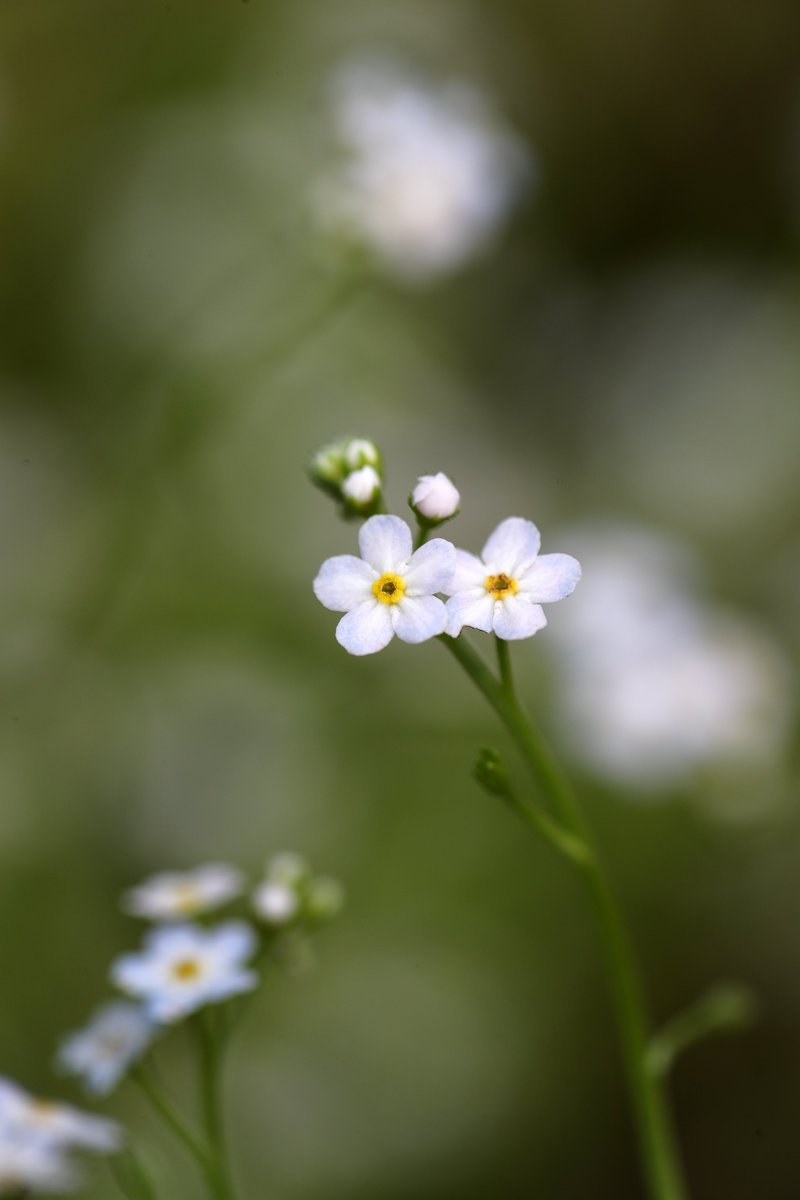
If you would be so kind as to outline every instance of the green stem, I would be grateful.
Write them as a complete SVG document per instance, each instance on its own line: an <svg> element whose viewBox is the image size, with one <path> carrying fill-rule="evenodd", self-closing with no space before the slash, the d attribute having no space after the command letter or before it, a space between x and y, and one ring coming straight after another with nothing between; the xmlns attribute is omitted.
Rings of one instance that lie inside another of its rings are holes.
<svg viewBox="0 0 800 1200"><path fill-rule="evenodd" d="M647 1067L648 1021L643 991L632 945L589 831L566 776L523 711L513 687L508 646L498 639L499 681L465 640L442 635L439 640L448 648L486 698L514 740L536 783L555 809L560 823L591 850L585 861L575 860L586 880L601 939L610 994L614 1009L644 1174L650 1200L686 1200L687 1196L676 1141L661 1082Z"/></svg>
<svg viewBox="0 0 800 1200"><path fill-rule="evenodd" d="M174 1134L184 1145L206 1176L212 1169L212 1165L208 1152L182 1115L164 1093L144 1066L140 1065L131 1070L131 1077L147 1098L154 1109Z"/></svg>
<svg viewBox="0 0 800 1200"><path fill-rule="evenodd" d="M225 1131L222 1102L223 1038L214 1023L215 1014L209 1009L197 1015L197 1026L200 1054L203 1122L214 1165L213 1177L209 1176L212 1194L216 1200L234 1200L235 1193Z"/></svg>

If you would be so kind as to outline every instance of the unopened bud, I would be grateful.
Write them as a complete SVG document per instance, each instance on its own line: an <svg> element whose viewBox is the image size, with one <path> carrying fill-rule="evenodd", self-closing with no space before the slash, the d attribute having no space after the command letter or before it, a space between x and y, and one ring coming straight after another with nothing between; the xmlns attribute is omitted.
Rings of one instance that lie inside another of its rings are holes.
<svg viewBox="0 0 800 1200"><path fill-rule="evenodd" d="M365 466L369 466L380 470L381 464L381 452L375 443L368 439L354 438L346 441L343 445L344 458L348 468L353 471Z"/></svg>
<svg viewBox="0 0 800 1200"><path fill-rule="evenodd" d="M427 475L420 477L410 499L410 504L413 510L422 523L430 525L438 524L455 516L459 510L460 502L460 494L450 479L442 471L434 475Z"/></svg>
<svg viewBox="0 0 800 1200"><path fill-rule="evenodd" d="M350 506L361 512L368 510L380 496L381 486L381 479L373 466L366 465L348 475L343 482L341 488L342 496L346 499Z"/></svg>
<svg viewBox="0 0 800 1200"><path fill-rule="evenodd" d="M473 769L473 775L477 782L490 793L508 798L513 794L511 779L497 752L490 749L481 749Z"/></svg>

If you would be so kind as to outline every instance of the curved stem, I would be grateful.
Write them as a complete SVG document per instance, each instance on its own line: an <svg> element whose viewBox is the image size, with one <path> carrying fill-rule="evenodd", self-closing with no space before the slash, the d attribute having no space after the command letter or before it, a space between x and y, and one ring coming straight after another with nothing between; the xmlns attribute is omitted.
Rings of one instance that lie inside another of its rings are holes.
<svg viewBox="0 0 800 1200"><path fill-rule="evenodd" d="M186 1120L156 1083L145 1067L140 1065L131 1070L131 1077L143 1092L154 1109L174 1134L184 1145L206 1175L211 1171L212 1165L207 1151Z"/></svg>
<svg viewBox="0 0 800 1200"><path fill-rule="evenodd" d="M615 1013L629 1093L635 1121L643 1172L651 1200L686 1200L687 1194L674 1133L661 1083L647 1067L648 1023L644 995L631 942L585 821L569 782L543 740L527 718L514 692L508 645L498 639L499 681L465 640L442 635L439 640L448 648L486 698L514 740L537 785L555 809L561 824L589 847L592 853L583 860L575 860L587 882L604 954L608 986Z"/></svg>

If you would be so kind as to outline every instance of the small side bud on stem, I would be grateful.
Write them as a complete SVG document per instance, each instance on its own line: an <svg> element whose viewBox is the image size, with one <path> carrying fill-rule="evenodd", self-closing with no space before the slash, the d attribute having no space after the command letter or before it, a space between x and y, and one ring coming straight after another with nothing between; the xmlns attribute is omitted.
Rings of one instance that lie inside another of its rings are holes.
<svg viewBox="0 0 800 1200"><path fill-rule="evenodd" d="M511 778L498 753L492 749L484 748L480 751L473 769L473 777L489 794L499 796L506 801L509 807L567 857L579 866L584 866L592 860L591 850L584 841L564 827L531 801L522 799L516 792Z"/></svg>

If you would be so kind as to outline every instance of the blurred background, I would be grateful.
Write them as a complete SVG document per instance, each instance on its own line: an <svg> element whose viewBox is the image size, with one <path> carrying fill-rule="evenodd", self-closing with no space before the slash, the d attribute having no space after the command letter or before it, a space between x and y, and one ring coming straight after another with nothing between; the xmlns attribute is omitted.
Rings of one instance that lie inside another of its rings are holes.
<svg viewBox="0 0 800 1200"><path fill-rule="evenodd" d="M106 996L108 960L137 943L140 929L118 910L118 893L154 870L225 858L259 873L268 854L294 848L345 883L349 905L320 941L314 974L269 981L230 1066L232 1121L245 1195L287 1200L477 1200L486 1196L635 1200L641 1193L619 1064L589 913L571 871L479 791L468 775L478 745L507 746L488 712L435 642L351 660L333 641L334 617L315 604L309 584L324 557L354 550L355 534L303 477L310 453L342 432L375 437L386 455L389 506L401 512L418 473L446 470L462 490L462 515L447 535L473 550L511 512L537 520L547 549L580 556L584 583L514 655L526 699L576 778L640 948L656 1016L663 1020L719 978L748 981L760 996L761 1022L749 1033L700 1045L678 1063L671 1086L694 1200L793 1200L800 1192L800 1001L796 666L800 593L800 72L800 8L783 0L590 4L587 0L336 0L147 0L125 7L84 0L5 0L0 9L0 224L2 681L0 724L0 1070L38 1092L80 1097L51 1071L56 1042ZM480 210L475 247L405 274L379 255L366 273L319 218L319 201L346 148L333 81L358 60L391 64L422 87L468 95L462 110L507 140L508 195ZM179 1153L156 1141L155 1166L173 1196L196 1195ZM106 1107L135 1129L151 1129L138 1097L122 1089ZM118 1194L102 1165L84 1195L101 1200Z"/></svg>

